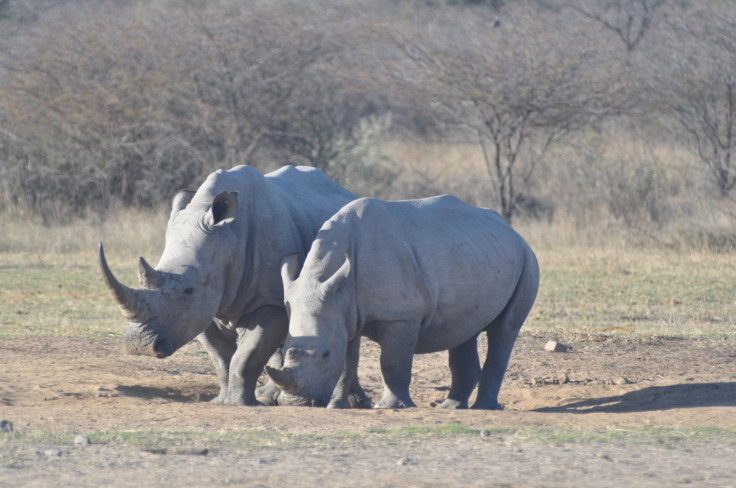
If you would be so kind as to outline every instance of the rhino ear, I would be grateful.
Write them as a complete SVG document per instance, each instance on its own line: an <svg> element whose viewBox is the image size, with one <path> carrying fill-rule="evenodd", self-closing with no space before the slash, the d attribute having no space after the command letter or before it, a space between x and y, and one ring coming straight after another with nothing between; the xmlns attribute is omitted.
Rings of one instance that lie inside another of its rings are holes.
<svg viewBox="0 0 736 488"><path fill-rule="evenodd" d="M281 276L284 288L285 292L295 280L299 272L299 257L298 252L287 256L281 261Z"/></svg>
<svg viewBox="0 0 736 488"><path fill-rule="evenodd" d="M180 190L175 196L172 201L172 208L170 218L183 209L190 203L195 194L195 191L189 190Z"/></svg>
<svg viewBox="0 0 736 488"><path fill-rule="evenodd" d="M237 200L238 192L234 192L222 191L214 199L207 216L209 224L214 227L215 226L231 222L236 216L238 208L238 202Z"/></svg>
<svg viewBox="0 0 736 488"><path fill-rule="evenodd" d="M351 267L351 263L347 253L345 256L345 261L333 275L320 284L324 293L327 294L334 293L339 290L346 280L350 273Z"/></svg>

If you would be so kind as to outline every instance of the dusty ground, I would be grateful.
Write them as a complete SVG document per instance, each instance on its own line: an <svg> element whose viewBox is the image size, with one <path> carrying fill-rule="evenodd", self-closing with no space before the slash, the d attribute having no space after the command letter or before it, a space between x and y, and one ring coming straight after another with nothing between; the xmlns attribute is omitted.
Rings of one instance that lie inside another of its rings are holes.
<svg viewBox="0 0 736 488"><path fill-rule="evenodd" d="M525 332L517 343L500 397L507 410L498 412L433 410L432 405L445 397L450 382L445 353L415 357L412 396L419 409L381 411L367 410L339 411L300 407L232 407L206 403L218 393L212 365L196 342L165 360L124 356L119 339L92 340L37 337L0 340L0 420L12 420L16 432L74 432L158 430L185 431L257 430L316 435L341 431L368 432L375 429L456 424L478 429L480 435L443 438L410 437L381 443L370 436L347 443L316 443L305 448L283 450L275 447L212 449L205 455L198 455L206 446L181 446L185 455L172 447L163 453L109 443L46 445L44 440L33 445L9 434L0 433L0 486L162 486L242 485L343 486L621 486L629 482L638 486L736 486L736 443L733 439L715 442L687 442L681 447L653 442L587 442L559 443L524 439L501 433L495 427L547 426L579 429L582 434L598 429L650 426L679 427L718 427L736 430L736 346L733 342L580 336L569 339L572 349L561 354L543 351L548 336ZM376 401L382 391L376 346L365 340L361 354L360 381ZM46 453L52 446L60 452Z"/></svg>

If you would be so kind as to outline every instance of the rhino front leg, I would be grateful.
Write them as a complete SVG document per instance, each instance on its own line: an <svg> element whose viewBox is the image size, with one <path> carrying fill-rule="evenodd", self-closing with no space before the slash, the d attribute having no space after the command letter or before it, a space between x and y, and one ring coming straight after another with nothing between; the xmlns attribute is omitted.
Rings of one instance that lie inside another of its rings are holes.
<svg viewBox="0 0 736 488"><path fill-rule="evenodd" d="M259 402L265 405L278 405L278 397L281 392L277 385L269 377L266 384L256 389L256 397ZM277 369L282 369L284 360L281 348L280 346L272 355L267 364L271 367Z"/></svg>
<svg viewBox="0 0 736 488"><path fill-rule="evenodd" d="M330 401L326 408L341 408L360 407L368 399L357 381L357 372L359 359L360 341L361 339L359 335L356 339L348 343L345 369L338 382L334 390ZM354 400L353 396L353 385L356 385L360 392Z"/></svg>
<svg viewBox="0 0 736 488"><path fill-rule="evenodd" d="M255 395L257 381L268 360L284 340L288 329L288 319L284 309L273 306L265 306L246 316L242 317L237 327L239 340L237 349L231 360L228 379L229 387L227 396L224 403L238 405L260 405Z"/></svg>
<svg viewBox="0 0 736 488"><path fill-rule="evenodd" d="M376 404L374 408L394 408L417 407L410 398L409 389L414 354L418 337L419 323L403 322L392 322L376 326L376 334L381 347L380 364L383 378L384 390L382 399Z"/></svg>
<svg viewBox="0 0 736 488"><path fill-rule="evenodd" d="M233 332L229 334L220 329L214 321L206 330L198 335L197 338L209 354L213 362L220 384L220 394L211 401L214 403L223 403L227 397L228 393L229 373L230 363L237 347L237 335Z"/></svg>

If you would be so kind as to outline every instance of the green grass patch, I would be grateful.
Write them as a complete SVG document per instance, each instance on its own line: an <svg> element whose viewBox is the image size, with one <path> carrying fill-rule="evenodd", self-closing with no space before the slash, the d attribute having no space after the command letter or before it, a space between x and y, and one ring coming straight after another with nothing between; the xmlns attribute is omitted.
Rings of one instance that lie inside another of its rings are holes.
<svg viewBox="0 0 736 488"><path fill-rule="evenodd" d="M736 338L736 280L732 279L734 268L732 255L701 252L682 255L664 250L657 251L602 249L549 249L539 252L541 274L539 295L525 327L540 330L553 330L565 333L595 333L689 337Z"/></svg>
<svg viewBox="0 0 736 488"><path fill-rule="evenodd" d="M555 444L605 444L655 446L669 448L685 448L699 444L721 444L736 445L736 429L729 429L706 426L686 428L676 428L653 426L648 426L628 428L614 426L609 428L596 430L550 427L537 427L520 429L513 435L514 439L525 442L537 442Z"/></svg>
<svg viewBox="0 0 736 488"><path fill-rule="evenodd" d="M183 447L204 448L214 452L219 450L244 451L263 449L294 450L325 447L329 448L350 447L373 448L391 445L400 445L421 439L426 440L465 438L470 442L487 442L509 444L537 443L554 445L569 444L609 444L647 446L677 449L706 444L736 445L736 429L730 429L704 426L685 428L661 427L611 427L604 429L588 429L553 427L492 427L478 429L456 424L441 426L403 427L400 428L353 430L318 433L295 433L267 430L175 431L148 430L134 431L94 431L85 433L93 444L138 448L147 450ZM72 446L76 432L16 432L0 435L0 452L11 452L10 446L34 446L42 448ZM9 455L6 463L17 456ZM3 458L0 453L0 466Z"/></svg>
<svg viewBox="0 0 736 488"><path fill-rule="evenodd" d="M96 265L85 265L74 263L48 265L36 263L21 263L13 265L7 264L0 265L0 301L3 305L0 309L0 337L27 335L51 335L97 337L122 334L125 321L106 289Z"/></svg>

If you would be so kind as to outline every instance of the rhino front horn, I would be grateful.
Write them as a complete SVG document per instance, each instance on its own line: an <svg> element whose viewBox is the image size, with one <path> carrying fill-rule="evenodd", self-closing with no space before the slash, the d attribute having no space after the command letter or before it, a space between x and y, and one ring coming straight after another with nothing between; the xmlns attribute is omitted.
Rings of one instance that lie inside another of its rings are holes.
<svg viewBox="0 0 736 488"><path fill-rule="evenodd" d="M130 320L135 319L140 313L142 304L139 290L132 289L122 284L115 278L107 264L102 243L99 244L99 262L103 277L108 288L112 293L113 297L120 307L125 317Z"/></svg>
<svg viewBox="0 0 736 488"><path fill-rule="evenodd" d="M298 386L292 371L288 368L278 369L266 365L265 370L268 375L281 390L288 393L296 393L298 390Z"/></svg>

